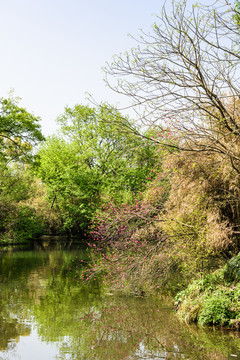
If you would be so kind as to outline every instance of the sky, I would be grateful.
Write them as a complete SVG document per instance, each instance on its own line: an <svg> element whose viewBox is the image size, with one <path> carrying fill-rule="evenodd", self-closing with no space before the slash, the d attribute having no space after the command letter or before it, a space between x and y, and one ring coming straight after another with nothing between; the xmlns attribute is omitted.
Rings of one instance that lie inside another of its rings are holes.
<svg viewBox="0 0 240 360"><path fill-rule="evenodd" d="M97 102L105 101L113 105L121 107L127 105L126 100L107 88L103 80L104 76L102 69L106 62L111 60L113 55L127 51L137 43L127 34L138 35L141 29L149 31L156 18L153 14L159 14L164 0L123 0L119 1L105 0L10 0L6 1L0 0L0 40L1 48L0 71L0 97L7 97L10 91L14 90L13 96L21 97L20 105L41 118L41 124L44 135L52 135L56 129L56 117L64 112L64 106L73 106L77 104L88 104L85 94L90 93Z"/></svg>

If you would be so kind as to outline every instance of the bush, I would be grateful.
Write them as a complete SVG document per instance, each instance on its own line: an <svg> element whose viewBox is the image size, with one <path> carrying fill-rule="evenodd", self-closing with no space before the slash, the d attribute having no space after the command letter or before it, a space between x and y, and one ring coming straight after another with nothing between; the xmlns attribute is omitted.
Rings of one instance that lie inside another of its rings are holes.
<svg viewBox="0 0 240 360"><path fill-rule="evenodd" d="M231 306L232 302L229 296L228 292L222 292L221 290L215 292L211 295L206 297L203 302L201 311L200 311L198 319L199 324L204 325L229 325L229 320L235 317L234 311L231 311Z"/></svg>

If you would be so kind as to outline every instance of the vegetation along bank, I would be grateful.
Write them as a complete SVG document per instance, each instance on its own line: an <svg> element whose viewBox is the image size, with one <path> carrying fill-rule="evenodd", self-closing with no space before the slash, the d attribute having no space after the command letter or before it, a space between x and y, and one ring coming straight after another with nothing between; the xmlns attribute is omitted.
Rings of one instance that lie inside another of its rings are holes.
<svg viewBox="0 0 240 360"><path fill-rule="evenodd" d="M29 242L33 238L43 234L59 234L78 235L84 238L89 247L91 261L87 270L79 275L80 281L99 277L108 290L139 295L157 294L163 291L176 295L176 304L179 316L187 322L226 326L239 330L240 313L239 262L240 240L240 90L238 76L240 57L239 1L232 6L227 2L217 1L214 6L189 5L187 1L173 3L171 12L164 8L152 28L152 34L141 34L135 49L124 55L115 56L112 63L105 66L106 82L116 92L132 98L134 108L142 110L133 120L108 103L92 106L79 104L67 108L57 119L60 131L45 140L41 133L39 119L20 106L17 100L12 97L1 99L0 128L0 244Z"/></svg>

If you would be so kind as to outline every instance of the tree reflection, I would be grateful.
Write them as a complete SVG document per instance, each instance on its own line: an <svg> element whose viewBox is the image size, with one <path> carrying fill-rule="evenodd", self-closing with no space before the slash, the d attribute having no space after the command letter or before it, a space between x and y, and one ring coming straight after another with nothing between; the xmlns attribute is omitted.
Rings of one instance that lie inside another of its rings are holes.
<svg viewBox="0 0 240 360"><path fill-rule="evenodd" d="M76 261L76 253L52 251L38 254L30 253L3 256L1 260L0 277L2 286L0 301L0 350L7 350L17 342L21 336L31 336L31 321L37 329L39 338L42 342L58 344L59 353L55 355L58 360L96 359L100 360L141 359L212 359L220 360L228 359L231 354L240 355L240 342L239 333L230 333L195 327L186 325L179 322L166 299L151 299L143 297L126 297L103 295L98 281L87 283L82 283L78 275L78 267L79 261ZM84 253L79 253L80 258L84 257Z"/></svg>
<svg viewBox="0 0 240 360"><path fill-rule="evenodd" d="M0 258L0 281L1 285L0 304L0 349L5 350L14 346L14 343L18 342L20 336L29 336L31 332L31 325L23 322L28 318L28 309L31 305L32 300L30 296L29 297L30 291L26 280L30 277L31 271L44 262L44 257L31 253L22 253L16 254L12 253L8 253L1 257Z"/></svg>

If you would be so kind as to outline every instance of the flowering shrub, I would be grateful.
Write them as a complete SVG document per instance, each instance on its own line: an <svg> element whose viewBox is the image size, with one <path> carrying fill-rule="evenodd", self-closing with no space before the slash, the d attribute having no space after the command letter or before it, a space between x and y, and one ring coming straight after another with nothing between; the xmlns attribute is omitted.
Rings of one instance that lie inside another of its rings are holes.
<svg viewBox="0 0 240 360"><path fill-rule="evenodd" d="M156 226L156 218L163 209L167 197L169 185L166 174L163 173L156 176L155 180L147 185L144 194L140 193L137 195L133 194L133 201L129 204L117 204L109 198L106 198L101 210L98 211L92 224L89 229L90 240L88 244L91 249L92 260L87 271L82 276L86 281L102 274L102 282L109 286L112 290L142 295L149 291L153 291L160 288L160 283L169 275L169 269L173 264L166 250L167 244L166 236L159 227Z"/></svg>

